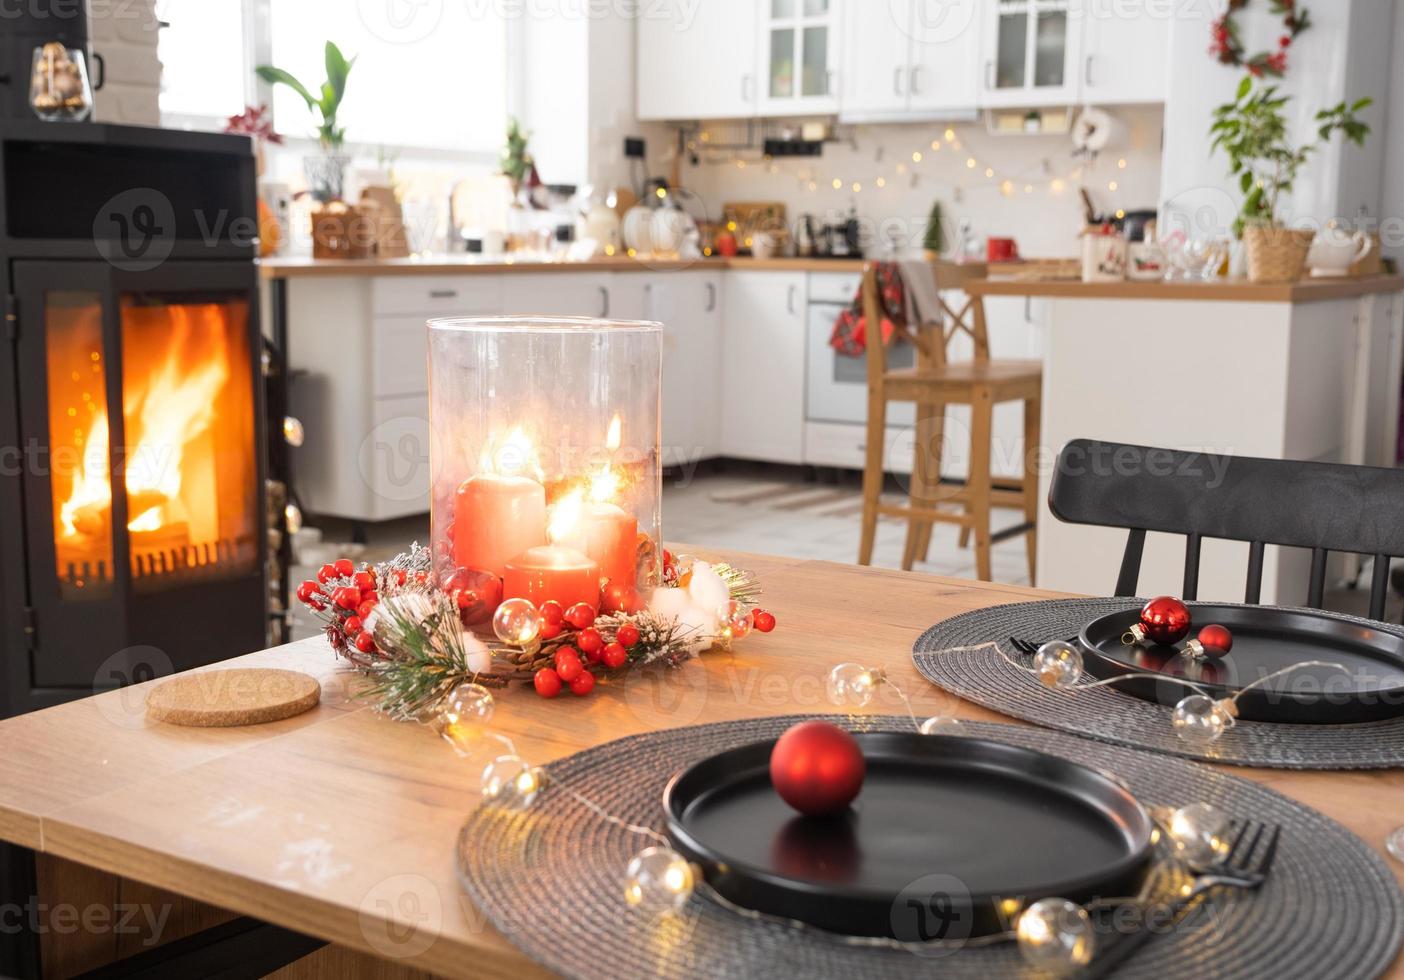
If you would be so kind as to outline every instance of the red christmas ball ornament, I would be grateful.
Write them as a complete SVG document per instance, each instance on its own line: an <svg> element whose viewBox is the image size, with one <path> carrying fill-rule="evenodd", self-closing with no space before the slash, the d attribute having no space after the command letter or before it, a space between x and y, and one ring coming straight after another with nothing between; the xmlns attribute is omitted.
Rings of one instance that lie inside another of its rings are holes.
<svg viewBox="0 0 1404 980"><path fill-rule="evenodd" d="M567 623L578 630L583 630L592 626L596 617L595 609L586 603L582 602L573 605L565 611L564 618Z"/></svg>
<svg viewBox="0 0 1404 980"><path fill-rule="evenodd" d="M770 757L770 775L773 786L784 801L802 814L813 816L837 813L848 806L861 790L866 770L864 757L856 741L851 734L827 722L811 721L792 726L778 739Z"/></svg>
<svg viewBox="0 0 1404 980"><path fill-rule="evenodd" d="M1148 601L1141 610L1138 623L1132 625L1122 636L1122 642L1130 645L1143 643L1148 640L1156 644L1173 645L1181 640L1188 634L1192 621L1189 609L1181 599L1173 596L1159 596Z"/></svg>
<svg viewBox="0 0 1404 980"><path fill-rule="evenodd" d="M752 615L754 628L761 633L768 633L774 630L776 623L776 618L772 613L759 609L755 609Z"/></svg>
<svg viewBox="0 0 1404 980"><path fill-rule="evenodd" d="M556 671L550 668L542 668L534 674L533 682L536 691L541 697L549 699L556 697L562 689L562 682Z"/></svg>
<svg viewBox="0 0 1404 980"><path fill-rule="evenodd" d="M1220 659L1229 653L1233 644L1233 636L1228 628L1219 624L1208 624L1200 630L1195 639L1191 640L1186 644L1185 652L1195 659L1207 658Z"/></svg>
<svg viewBox="0 0 1404 980"><path fill-rule="evenodd" d="M631 623L625 623L618 628L616 635L616 640L625 648L631 647L638 643L640 638L639 630Z"/></svg>
<svg viewBox="0 0 1404 980"><path fill-rule="evenodd" d="M596 682L594 675L587 671L583 671L573 680L569 682L569 687L573 695L578 696L584 696L590 694L594 687Z"/></svg>

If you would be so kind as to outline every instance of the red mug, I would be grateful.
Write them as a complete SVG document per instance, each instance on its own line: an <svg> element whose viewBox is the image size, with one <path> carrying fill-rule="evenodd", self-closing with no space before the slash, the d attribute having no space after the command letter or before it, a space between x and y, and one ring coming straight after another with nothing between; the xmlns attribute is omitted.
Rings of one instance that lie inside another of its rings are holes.
<svg viewBox="0 0 1404 980"><path fill-rule="evenodd" d="M987 242L987 262L991 263L1017 261L1019 257L1016 240L1012 238L1000 237L988 237Z"/></svg>

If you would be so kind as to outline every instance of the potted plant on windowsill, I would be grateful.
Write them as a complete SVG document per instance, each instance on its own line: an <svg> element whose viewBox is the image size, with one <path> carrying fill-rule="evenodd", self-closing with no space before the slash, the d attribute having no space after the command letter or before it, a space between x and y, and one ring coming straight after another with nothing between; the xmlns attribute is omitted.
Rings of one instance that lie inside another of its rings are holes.
<svg viewBox="0 0 1404 980"><path fill-rule="evenodd" d="M256 71L259 78L271 84L287 85L304 100L309 110L316 111L320 118L317 132L321 154L304 158L304 170L312 196L323 205L343 198L345 172L350 159L343 151L346 130L338 125L337 115L344 96L347 79L355 59L347 60L334 42L328 41L325 46L326 77L316 97L295 77L285 70L269 65L257 66Z"/></svg>
<svg viewBox="0 0 1404 980"><path fill-rule="evenodd" d="M1257 282L1289 282L1300 278L1315 230L1290 228L1277 219L1280 195L1291 190L1302 167L1338 132L1359 147L1371 130L1355 115L1373 103L1368 97L1319 111L1315 117L1316 133L1313 141L1296 146L1289 138L1284 108L1290 100L1275 85L1255 86L1251 77L1244 77L1233 101L1216 108L1211 128L1212 148L1223 150L1229 158L1231 174L1237 178L1245 199L1234 229L1245 241L1250 279Z"/></svg>

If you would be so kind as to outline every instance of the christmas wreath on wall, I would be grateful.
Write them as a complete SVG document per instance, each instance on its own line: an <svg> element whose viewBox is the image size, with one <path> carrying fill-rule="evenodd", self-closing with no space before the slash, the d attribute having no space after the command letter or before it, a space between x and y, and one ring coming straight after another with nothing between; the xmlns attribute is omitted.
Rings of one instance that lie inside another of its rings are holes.
<svg viewBox="0 0 1404 980"><path fill-rule="evenodd" d="M1283 33L1279 36L1276 51L1264 51L1248 56L1243 43L1239 26L1234 17L1248 5L1248 0L1230 0L1227 11L1213 22L1210 52L1220 63L1244 68L1255 77L1269 76L1282 77L1287 67L1288 51L1298 35L1310 26L1308 11L1297 4L1296 0L1271 0L1270 5L1274 13L1282 17Z"/></svg>

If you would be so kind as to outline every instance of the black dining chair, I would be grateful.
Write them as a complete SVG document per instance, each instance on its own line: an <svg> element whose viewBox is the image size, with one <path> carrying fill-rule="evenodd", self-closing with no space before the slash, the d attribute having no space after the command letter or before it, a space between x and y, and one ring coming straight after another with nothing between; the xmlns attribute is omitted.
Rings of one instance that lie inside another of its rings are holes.
<svg viewBox="0 0 1404 980"><path fill-rule="evenodd" d="M1116 586L1116 596L1135 596L1147 531L1185 535L1186 544L1182 598L1197 599L1201 544L1207 538L1243 541L1249 545L1245 603L1259 603L1265 545L1310 549L1312 557L1307 603L1314 608L1322 608L1329 552L1355 553L1374 557L1369 617L1383 620L1389 586L1390 558L1404 556L1404 470L1191 452L1080 439L1069 442L1059 454L1049 493L1050 512L1064 522L1128 529L1128 537Z"/></svg>

